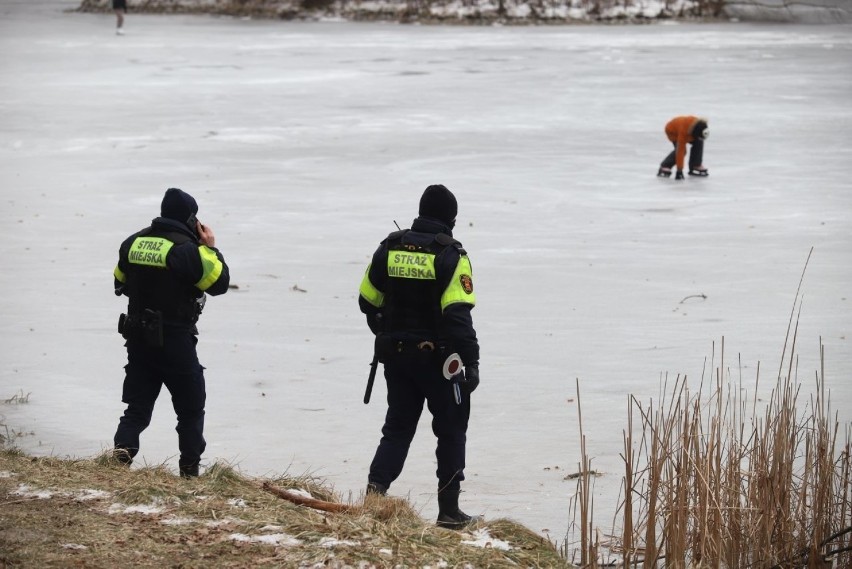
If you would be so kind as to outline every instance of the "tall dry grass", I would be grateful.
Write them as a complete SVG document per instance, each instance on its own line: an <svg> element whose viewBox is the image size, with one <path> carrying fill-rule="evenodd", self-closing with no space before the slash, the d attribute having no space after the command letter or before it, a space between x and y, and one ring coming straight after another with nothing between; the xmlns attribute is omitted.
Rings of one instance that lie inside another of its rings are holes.
<svg viewBox="0 0 852 569"><path fill-rule="evenodd" d="M663 378L660 398L645 404L631 396L628 403L628 425L624 433L623 495L613 531L600 540L590 530L591 517L588 476L580 476L575 500L581 505L579 553L563 551L586 567L601 567L604 560L617 560L607 566L655 568L745 568L778 569L852 568L852 497L850 424L840 424L826 392L824 349L821 338L819 366L808 394L798 377L796 347L799 309L794 306L775 384L768 399L759 401L760 368L758 364L751 400L742 382L741 371L735 377L725 359L724 338L718 348L714 345L709 374L704 370L697 392L691 391L686 377ZM589 470L581 417L581 473Z"/></svg>
<svg viewBox="0 0 852 569"><path fill-rule="evenodd" d="M623 497L617 517L622 524L601 541L592 532L589 478L590 467L583 436L581 444L582 465L576 501L580 504L580 566L597 567L614 552L620 566L685 568L692 567L789 569L796 568L852 568L852 491L849 426L841 428L825 391L824 359L816 376L814 393L804 399L801 384L789 374L779 377L768 401L759 405L755 398L750 403L722 365L715 369L710 388L705 390L705 377L696 393L690 391L686 377L676 377L671 385L665 385L659 402L646 405L631 396L624 439Z"/></svg>

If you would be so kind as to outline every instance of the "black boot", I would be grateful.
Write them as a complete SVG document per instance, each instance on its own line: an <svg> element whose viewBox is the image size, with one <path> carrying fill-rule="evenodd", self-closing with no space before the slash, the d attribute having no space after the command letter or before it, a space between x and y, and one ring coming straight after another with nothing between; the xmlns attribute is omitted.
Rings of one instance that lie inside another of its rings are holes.
<svg viewBox="0 0 852 569"><path fill-rule="evenodd" d="M199 461L191 464L183 464L179 465L179 474L181 478L193 478L199 476Z"/></svg>
<svg viewBox="0 0 852 569"><path fill-rule="evenodd" d="M440 527L455 530L459 530L479 520L479 518L469 516L460 510L458 504L458 500L460 492L460 487L439 488L438 496L439 512L436 524Z"/></svg>
<svg viewBox="0 0 852 569"><path fill-rule="evenodd" d="M366 495L377 495L386 496L388 488L381 484L373 482L369 482L366 489Z"/></svg>
<svg viewBox="0 0 852 569"><path fill-rule="evenodd" d="M113 458L119 463L123 465L130 466L133 461L132 455L128 449L123 447L115 447L113 450Z"/></svg>

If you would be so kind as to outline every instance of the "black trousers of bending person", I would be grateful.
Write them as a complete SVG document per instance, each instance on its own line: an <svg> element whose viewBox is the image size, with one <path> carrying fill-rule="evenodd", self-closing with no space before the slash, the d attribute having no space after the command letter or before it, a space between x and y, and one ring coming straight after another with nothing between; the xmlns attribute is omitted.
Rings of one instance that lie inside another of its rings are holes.
<svg viewBox="0 0 852 569"><path fill-rule="evenodd" d="M704 141L701 139L696 139L694 142L690 143L690 147L688 165L690 170L696 169L703 164L703 149ZM665 158L661 164L661 167L671 169L676 165L676 157L677 143L673 143L675 149Z"/></svg>
<svg viewBox="0 0 852 569"><path fill-rule="evenodd" d="M461 405L455 402L453 384L443 377L441 361L433 354L426 352L413 352L395 356L384 367L387 389L388 408L380 442L370 468L368 481L388 488L401 474L425 401L432 416L432 430L437 439L436 451L438 488L457 489L464 478L466 435L470 411L470 395L461 390Z"/></svg>
<svg viewBox="0 0 852 569"><path fill-rule="evenodd" d="M164 346L160 348L148 346L143 340L127 340L126 345L128 356L122 398L127 407L119 422L114 438L115 448L126 449L132 458L138 453L140 435L150 423L155 403L164 384L171 395L172 404L177 417L177 428L180 455L179 466L192 466L198 464L207 444L203 436L206 395L203 367L199 363L196 350L197 337L187 328L168 328L164 329Z"/></svg>

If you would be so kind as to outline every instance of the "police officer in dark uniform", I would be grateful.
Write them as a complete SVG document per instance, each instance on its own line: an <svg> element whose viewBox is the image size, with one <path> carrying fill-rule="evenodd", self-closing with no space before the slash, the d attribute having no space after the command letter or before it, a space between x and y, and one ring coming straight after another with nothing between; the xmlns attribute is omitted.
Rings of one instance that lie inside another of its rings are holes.
<svg viewBox="0 0 852 569"><path fill-rule="evenodd" d="M444 185L429 185L421 196L418 216L409 229L391 233L376 250L360 287L359 304L376 339L376 358L383 363L387 387L388 409L379 445L369 471L367 493L384 494L401 473L425 401L433 417L432 428L437 439L438 525L453 529L464 527L473 520L458 508L460 484L464 477L466 435L470 411L470 395L479 384L479 347L471 316L475 301L470 260L461 244L451 236L458 210L455 196ZM453 354L460 358L465 370L460 365L445 375L445 365Z"/></svg>
<svg viewBox="0 0 852 569"><path fill-rule="evenodd" d="M215 247L215 237L210 227L202 224L196 218L198 207L194 197L176 188L166 190L161 206L161 216L153 220L151 226L128 237L120 247L118 264L114 271L116 295L126 295L129 299L127 312L119 319L119 332L125 337L128 359L121 400L127 405L114 437L114 456L122 463L129 464L138 452L140 434L149 425L156 400L163 385L169 390L176 415L180 455L179 472L182 477L198 476L200 458L206 447L203 432L206 394L203 370L196 353L197 331L196 325L207 294L218 295L228 292L229 271L223 256Z"/></svg>

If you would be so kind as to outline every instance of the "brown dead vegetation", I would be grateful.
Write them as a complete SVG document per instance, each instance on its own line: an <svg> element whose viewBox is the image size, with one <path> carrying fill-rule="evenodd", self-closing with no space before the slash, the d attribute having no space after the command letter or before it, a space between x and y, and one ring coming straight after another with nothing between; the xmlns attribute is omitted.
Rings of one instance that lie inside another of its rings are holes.
<svg viewBox="0 0 852 569"><path fill-rule="evenodd" d="M667 568L850 569L852 559L852 425L839 423L826 389L824 348L820 339L819 363L809 396L798 376L797 336L801 286L800 280L774 385L767 400L760 400L760 365L751 386L743 382L742 367L727 363L723 337L718 358L715 345L708 372L703 374L696 392L690 390L686 377L663 378L660 397L646 405L631 396L628 402L628 425L624 433L622 503L613 528L608 534L593 531L589 458L580 415L582 466L578 483L579 543L565 545L565 553L579 559L581 567L598 567L612 558L619 567Z"/></svg>
<svg viewBox="0 0 852 569"><path fill-rule="evenodd" d="M361 496L350 513L327 513L288 502L261 488L264 481L243 477L226 465L215 464L197 479L183 480L162 466L129 469L104 456L93 459L32 458L12 449L0 451L0 567L203 567L207 568L290 567L380 567L438 565L484 567L567 567L554 546L545 539L508 520L488 521L462 533L441 529L422 519L404 499L370 496L365 502ZM319 501L341 502L334 492L315 479L282 477L265 481L271 486L307 491ZM462 543L480 537L485 530L491 539L509 542L512 548L508 551Z"/></svg>

